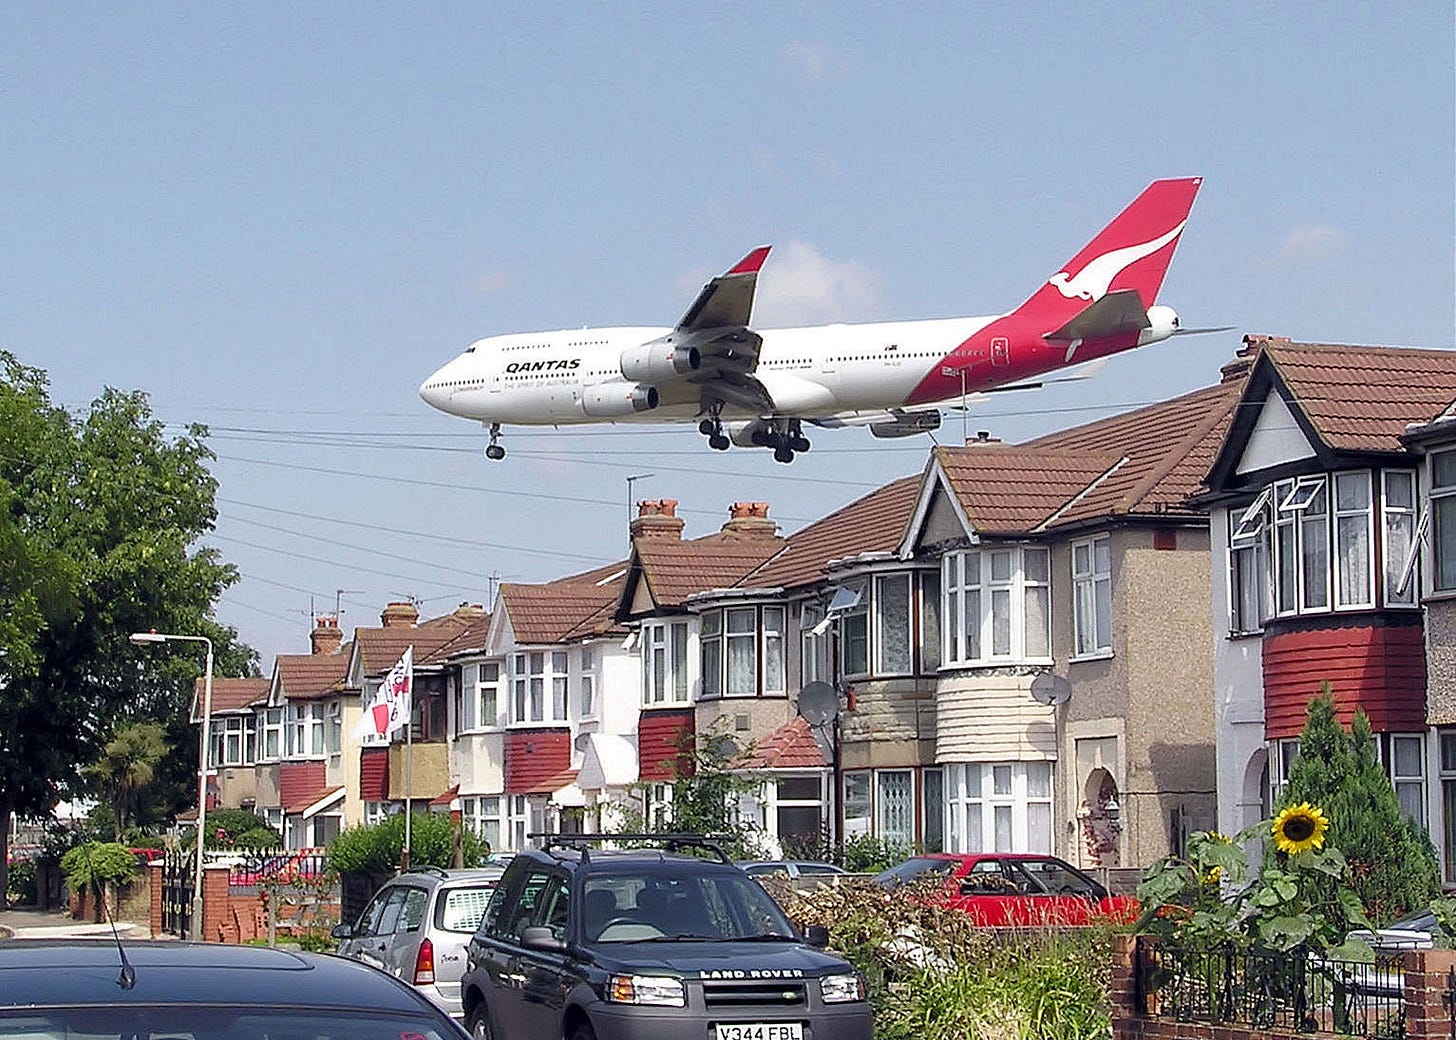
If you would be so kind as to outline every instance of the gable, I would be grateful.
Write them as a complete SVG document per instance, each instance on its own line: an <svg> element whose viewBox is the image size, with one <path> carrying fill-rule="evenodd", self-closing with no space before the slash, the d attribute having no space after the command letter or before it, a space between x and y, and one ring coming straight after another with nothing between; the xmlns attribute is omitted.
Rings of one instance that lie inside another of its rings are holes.
<svg viewBox="0 0 1456 1040"><path fill-rule="evenodd" d="M655 613L657 607L645 576L639 573L634 583L629 610L630 616L639 616Z"/></svg>
<svg viewBox="0 0 1456 1040"><path fill-rule="evenodd" d="M1306 435L1281 394L1271 389L1265 398L1251 432L1235 467L1235 472L1241 475L1272 468L1281 465L1315 457L1318 452Z"/></svg>
<svg viewBox="0 0 1456 1040"><path fill-rule="evenodd" d="M936 545L950 541L972 537L975 533L968 530L963 522L955 505L945 491L944 485L937 480L918 540L918 544Z"/></svg>

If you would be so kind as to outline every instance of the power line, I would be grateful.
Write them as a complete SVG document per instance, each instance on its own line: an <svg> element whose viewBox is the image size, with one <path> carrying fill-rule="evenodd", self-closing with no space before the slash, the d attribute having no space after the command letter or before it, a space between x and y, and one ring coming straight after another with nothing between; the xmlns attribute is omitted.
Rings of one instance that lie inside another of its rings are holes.
<svg viewBox="0 0 1456 1040"><path fill-rule="evenodd" d="M212 532L210 538L217 540L227 542L262 551L290 557L314 563L411 582L420 582L440 588L466 591L464 587L424 578L414 575L406 575L355 565L341 563L337 561L258 544ZM455 570L450 568L441 569Z"/></svg>

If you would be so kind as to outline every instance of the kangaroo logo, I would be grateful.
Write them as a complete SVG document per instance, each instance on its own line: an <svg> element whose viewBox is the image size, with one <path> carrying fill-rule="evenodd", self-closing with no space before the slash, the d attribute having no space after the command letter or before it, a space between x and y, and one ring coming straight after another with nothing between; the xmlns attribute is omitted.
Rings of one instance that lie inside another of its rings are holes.
<svg viewBox="0 0 1456 1040"><path fill-rule="evenodd" d="M1074 278L1064 270L1052 276L1048 281L1067 299L1078 298L1089 301L1099 300L1106 294L1112 281L1130 265L1160 250L1180 234L1186 223L1186 218L1165 234L1151 241L1112 250L1088 262Z"/></svg>

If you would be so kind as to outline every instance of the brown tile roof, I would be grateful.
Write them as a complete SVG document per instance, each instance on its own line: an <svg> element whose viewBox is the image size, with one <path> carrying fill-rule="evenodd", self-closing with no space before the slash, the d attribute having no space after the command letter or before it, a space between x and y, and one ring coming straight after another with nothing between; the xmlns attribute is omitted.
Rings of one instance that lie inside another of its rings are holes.
<svg viewBox="0 0 1456 1040"><path fill-rule="evenodd" d="M456 634L429 653L428 657L421 659L417 650L416 663L435 664L443 663L453 657L481 651L486 645L491 622L491 615L483 613L467 618L465 623Z"/></svg>
<svg viewBox="0 0 1456 1040"><path fill-rule="evenodd" d="M1091 444L1083 448L1043 448L994 444L979 444L961 447L937 446L932 452L974 529L983 534L1018 534L1032 531L1052 518L1056 512L1120 464L1122 455L1113 449L1091 450Z"/></svg>
<svg viewBox="0 0 1456 1040"><path fill-rule="evenodd" d="M1245 338L1251 347L1261 348L1325 443L1338 451L1400 451L1399 437L1406 432L1407 424L1430 420L1442 413L1456 398L1456 351L1427 349L1297 343L1275 337L1250 336Z"/></svg>
<svg viewBox="0 0 1456 1040"><path fill-rule="evenodd" d="M615 623L614 614L622 589L627 564L624 562L547 583L534 585L507 583L500 588L501 602L508 615L516 641L521 644L552 644L626 630Z"/></svg>
<svg viewBox="0 0 1456 1040"><path fill-rule="evenodd" d="M761 588L792 587L809 584L822 578L825 566L830 560L863 553L892 550L897 547L914 506L921 479L916 475L899 479L866 495L789 536L780 552L736 584L744 587Z"/></svg>
<svg viewBox="0 0 1456 1040"><path fill-rule="evenodd" d="M1223 440L1249 373L1245 370L1223 382L1160 403L1030 441L1023 447L1063 451L1093 450L1125 457L1127 461L1057 516L1049 526L1054 527L1115 515L1200 515L1202 511L1188 506L1184 500L1198 491Z"/></svg>
<svg viewBox="0 0 1456 1040"><path fill-rule="evenodd" d="M338 654L308 654L278 655L275 659L275 669L284 697L290 700L317 699L344 689L351 655L351 644L344 644Z"/></svg>
<svg viewBox="0 0 1456 1040"><path fill-rule="evenodd" d="M358 645L364 676L381 676L395 665L408 647L414 646L414 664L435 663L440 649L463 637L481 621L481 614L469 608L461 608L454 612L414 624L403 624L355 629L355 639Z"/></svg>
<svg viewBox="0 0 1456 1040"><path fill-rule="evenodd" d="M685 541L665 538L639 539L635 545L636 562L658 608L681 606L688 596L708 589L732 587L783 549L787 540L775 535L722 531L699 538Z"/></svg>
<svg viewBox="0 0 1456 1040"><path fill-rule="evenodd" d="M271 684L268 678L214 678L213 683L211 708L213 713L235 712L242 711L267 700ZM199 710L205 691L205 680L201 677L194 682L194 708Z"/></svg>
<svg viewBox="0 0 1456 1040"><path fill-rule="evenodd" d="M757 743L749 752L733 764L736 770L759 770L824 768L828 763L805 718L797 716Z"/></svg>

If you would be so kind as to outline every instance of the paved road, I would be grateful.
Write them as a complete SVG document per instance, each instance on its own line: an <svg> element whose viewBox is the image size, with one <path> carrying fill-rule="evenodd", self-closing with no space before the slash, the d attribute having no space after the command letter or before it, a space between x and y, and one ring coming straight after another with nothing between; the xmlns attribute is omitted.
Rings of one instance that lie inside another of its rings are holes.
<svg viewBox="0 0 1456 1040"><path fill-rule="evenodd" d="M106 938L111 936L110 925L73 920L65 912L41 912L21 910L0 910L0 938L32 939L37 938ZM117 926L122 935L134 938L147 937L149 926L130 922L118 922Z"/></svg>

